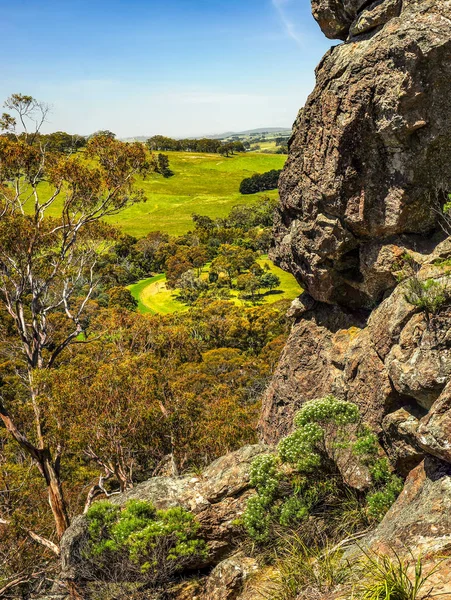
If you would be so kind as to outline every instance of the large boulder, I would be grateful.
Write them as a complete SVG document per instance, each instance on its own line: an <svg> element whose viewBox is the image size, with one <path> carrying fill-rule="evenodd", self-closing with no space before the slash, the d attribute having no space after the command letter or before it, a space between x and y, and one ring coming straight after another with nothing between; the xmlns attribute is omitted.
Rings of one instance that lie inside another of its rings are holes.
<svg viewBox="0 0 451 600"><path fill-rule="evenodd" d="M111 498L112 503L122 506L132 499L144 500L153 503L157 509L166 509L171 507L180 506L193 513L200 524L199 536L206 540L209 552L208 557L198 564L192 564L191 568L206 568L217 564L235 551L242 538L242 530L237 522L245 509L248 497L252 494L249 482L250 465L255 457L268 452L270 448L264 445L254 445L244 447L220 458L214 462L199 476L161 477L153 478L120 495ZM61 546L62 564L61 579L67 581L82 580L84 571L83 550L87 534L87 524L85 516L78 516L63 537Z"/></svg>
<svg viewBox="0 0 451 600"><path fill-rule="evenodd" d="M419 423L416 434L416 440L423 450L450 463L451 463L451 382L448 383L442 393L433 405L431 409L422 419Z"/></svg>
<svg viewBox="0 0 451 600"><path fill-rule="evenodd" d="M204 592L201 596L202 600L236 600L240 597L245 585L246 581L256 573L259 569L256 559L247 557L244 553L240 552L218 564L213 570L207 579Z"/></svg>
<svg viewBox="0 0 451 600"><path fill-rule="evenodd" d="M431 204L442 192L451 189L451 77L450 0L404 0L399 17L389 17L398 11L399 3L387 0L372 3L356 0L314 0L312 10L326 32L343 31L342 38L356 19L352 41L334 48L324 57L317 70L317 84L296 122L288 160L280 181L281 206L275 229L276 245L272 255L278 264L292 272L312 297L322 302L342 304L348 308L372 308L396 283L391 273L404 246L414 246L439 228ZM388 22L368 32L370 12L374 23L382 23L384 14Z"/></svg>
<svg viewBox="0 0 451 600"><path fill-rule="evenodd" d="M260 434L267 443L274 443L291 431L294 415L305 401L321 397L333 392L342 397L342 381L343 357L351 339L359 330L355 325L355 317L338 308L332 308L322 305L309 305L304 298L303 302L305 310L303 317L294 326L282 354L274 375L264 395L260 421ZM299 311L299 303L296 301L294 312ZM307 310L308 306L312 306L312 310Z"/></svg>
<svg viewBox="0 0 451 600"><path fill-rule="evenodd" d="M418 557L423 559L424 575L439 564L439 568L426 587L433 590L433 595L442 598L451 597L451 561L449 557L451 546L451 466L432 457L428 457L409 474L403 491L378 527L364 539L359 542L359 546L368 548L373 551L390 555L396 554L412 562L412 567ZM446 558L440 563L442 557Z"/></svg>
<svg viewBox="0 0 451 600"><path fill-rule="evenodd" d="M360 10L367 2L367 0L312 0L312 14L320 26L323 32L328 38L335 39L346 39L351 25L356 18Z"/></svg>
<svg viewBox="0 0 451 600"><path fill-rule="evenodd" d="M371 338L371 333L364 315L353 313L340 308L318 303L311 310L305 311L294 325L275 372L264 396L259 427L262 439L272 444L292 430L294 413L307 401L333 394L339 398L353 402L359 406L362 417L377 433L381 433L381 423L387 413L403 402L390 381L389 374Z"/></svg>

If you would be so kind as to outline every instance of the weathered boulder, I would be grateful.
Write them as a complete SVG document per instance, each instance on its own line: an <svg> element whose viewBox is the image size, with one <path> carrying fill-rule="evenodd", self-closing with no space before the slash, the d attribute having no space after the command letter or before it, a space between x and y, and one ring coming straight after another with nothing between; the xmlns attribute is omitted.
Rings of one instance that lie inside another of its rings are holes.
<svg viewBox="0 0 451 600"><path fill-rule="evenodd" d="M262 438L268 443L274 443L292 430L293 416L306 400L315 399L334 392L339 397L343 397L342 381L343 357L351 339L359 330L355 325L355 316L337 307L330 307L321 304L311 310L306 310L303 318L295 324L283 351L277 368L264 396L259 427ZM304 297L303 305L309 306ZM359 325L364 326L363 318Z"/></svg>
<svg viewBox="0 0 451 600"><path fill-rule="evenodd" d="M387 415L382 422L382 439L384 447L392 465L399 474L404 477L424 459L425 454L417 440L417 433L421 416L421 411L416 405L406 405L405 406Z"/></svg>
<svg viewBox="0 0 451 600"><path fill-rule="evenodd" d="M447 557L440 565L439 569L428 583L428 589L433 588L434 596L445 598L451 597L451 560L449 556L451 548L451 466L432 457L428 457L409 474L403 491L376 530L359 542L359 546L369 548L377 552L390 554L394 552L414 563L419 556L423 556L423 565L425 574L437 565L442 557Z"/></svg>
<svg viewBox="0 0 451 600"><path fill-rule="evenodd" d="M448 383L442 393L429 412L423 417L419 423L416 434L416 438L417 442L426 452L451 463L451 382Z"/></svg>
<svg viewBox="0 0 451 600"><path fill-rule="evenodd" d="M357 16L354 22L352 23L349 31L350 35L354 37L365 33L385 24L392 19L399 16L402 8L402 0L377 0L364 9L357 15Z"/></svg>
<svg viewBox="0 0 451 600"><path fill-rule="evenodd" d="M246 581L259 570L257 562L254 558L247 557L244 553L240 552L218 564L213 570L206 581L204 593L201 596L202 600L236 600L240 595L243 590Z"/></svg>
<svg viewBox="0 0 451 600"><path fill-rule="evenodd" d="M201 476L157 477L140 484L131 490L120 495L111 498L111 502L122 506L130 499L146 500L153 503L157 509L165 509L176 506L181 506L195 514L200 526L199 536L207 541L209 552L208 558L197 564L191 564L192 568L202 568L215 565L233 552L241 540L242 531L237 521L245 509L247 500L251 492L249 484L249 471L251 463L256 456L270 451L267 445L256 445L244 447L220 458L205 469ZM61 579L68 581L83 579L83 548L87 533L87 525L85 516L78 516L65 534L61 543L62 565Z"/></svg>
<svg viewBox="0 0 451 600"><path fill-rule="evenodd" d="M403 329L400 335L399 342L392 347L386 358L385 363L391 380L394 386L400 394L413 398L426 409L430 409L441 393L451 375L451 336L449 330L451 318L444 315L432 325L428 324L424 314L420 313L412 316Z"/></svg>
<svg viewBox="0 0 451 600"><path fill-rule="evenodd" d="M291 431L295 413L305 401L333 394L339 398L354 402L359 406L363 419L379 433L383 417L401 400L391 383L388 372L373 343L370 331L366 326L365 315L357 315L339 308L319 303L310 311L306 312L294 325L275 372L264 396L259 427L262 438L268 443L274 443Z"/></svg>
<svg viewBox="0 0 451 600"><path fill-rule="evenodd" d="M350 26L361 8L365 5L367 0L312 0L312 14L320 26L323 32L328 38L335 39L347 39Z"/></svg>
<svg viewBox="0 0 451 600"><path fill-rule="evenodd" d="M450 0L404 0L399 17L393 18L399 9L399 3L389 0L372 3L356 0L318 0L313 2L313 12L327 34L340 32L343 38L355 20L354 28L366 31L345 44L335 47L324 57L317 70L317 84L296 122L288 160L280 181L281 206L275 229L276 245L272 255L278 264L293 273L311 296L320 301L355 308L364 307L371 309L396 283L390 271L390 263L394 263L405 245L413 245L424 236L439 230L431 203L443 191L450 189L451 175L451 79ZM371 17L376 28L368 32Z"/></svg>

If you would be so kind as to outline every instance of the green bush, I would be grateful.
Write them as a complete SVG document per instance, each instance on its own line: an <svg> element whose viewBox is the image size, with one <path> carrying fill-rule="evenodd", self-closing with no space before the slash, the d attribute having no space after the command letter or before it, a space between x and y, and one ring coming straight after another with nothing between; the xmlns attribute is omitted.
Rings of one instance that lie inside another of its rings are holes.
<svg viewBox="0 0 451 600"><path fill-rule="evenodd" d="M446 283L430 278L424 281L419 280L417 277L412 277L407 283L407 290L405 296L406 301L415 306L424 312L427 318L431 315L437 314L440 310L449 300L449 294Z"/></svg>
<svg viewBox="0 0 451 600"><path fill-rule="evenodd" d="M360 422L360 412L356 405L329 395L324 398L306 402L294 419L295 431L279 442L277 454L258 457L252 464L250 482L258 493L249 500L243 519L248 535L256 542L267 542L270 538L273 523L289 528L295 526L311 515L315 509L339 504L339 498L349 497L349 489L340 474L331 455L346 449L363 466L368 467L372 481L372 486L367 496L366 520L379 521L395 500L402 488L402 481L393 474L387 458L379 458L377 438L366 425ZM354 528L356 517L362 517L362 512L353 507L349 519Z"/></svg>
<svg viewBox="0 0 451 600"><path fill-rule="evenodd" d="M368 515L374 521L379 522L384 516L401 492L403 488L403 483L400 478L392 475L382 489L371 493L367 495Z"/></svg>
<svg viewBox="0 0 451 600"><path fill-rule="evenodd" d="M150 502L130 500L123 509L106 501L96 502L87 512L89 538L85 556L89 563L95 565L94 570L97 576L107 575L108 580L118 579L118 575L125 579L132 577L134 581L161 582L195 559L201 559L207 555L207 548L205 542L197 537L199 525L191 513L179 507L158 511Z"/></svg>

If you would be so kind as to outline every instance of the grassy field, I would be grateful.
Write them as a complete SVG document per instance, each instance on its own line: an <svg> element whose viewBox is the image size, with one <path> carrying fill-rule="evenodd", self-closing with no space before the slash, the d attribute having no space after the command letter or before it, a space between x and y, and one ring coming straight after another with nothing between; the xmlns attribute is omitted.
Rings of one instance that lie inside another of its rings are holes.
<svg viewBox="0 0 451 600"><path fill-rule="evenodd" d="M238 154L228 158L215 154L203 154L179 152L168 152L171 168L175 174L170 179L164 179L161 175L153 174L138 183L145 191L147 201L130 207L108 221L130 235L142 237L151 231L159 230L174 235L178 235L188 232L192 227L191 214L198 213L214 217L226 216L234 204L255 201L256 195L242 196L238 191L241 180L252 175L283 167L287 156L254 153ZM48 213L56 217L61 207L56 202ZM277 190L264 193L272 197L277 197Z"/></svg>
<svg viewBox="0 0 451 600"><path fill-rule="evenodd" d="M159 230L175 235L183 234L192 228L191 214L198 213L212 217L225 217L235 203L255 201L255 195L243 196L238 191L242 179L251 175L283 167L286 157L278 155L266 155L255 153L240 154L226 159L215 154L176 153L169 153L170 167L175 173L173 177L166 179L159 175L151 175L141 183L147 198L146 202L129 208L110 221L127 233L140 237L153 230ZM268 194L275 197L278 192L274 191Z"/></svg>
<svg viewBox="0 0 451 600"><path fill-rule="evenodd" d="M146 279L128 287L134 297L138 302L138 310L140 313L167 314L187 310L188 307L176 299L177 294L177 290L169 290L166 286L166 277L163 273L154 277ZM265 293L261 298L261 303L269 304L284 299L292 300L301 294L302 290L292 275L282 270L273 264L265 255L256 261L263 267L267 262L271 271L279 277L281 282L279 288ZM236 305L244 306L251 304L238 298L239 291L235 290L231 290L231 299ZM208 266L206 266L203 271L205 277L208 272Z"/></svg>

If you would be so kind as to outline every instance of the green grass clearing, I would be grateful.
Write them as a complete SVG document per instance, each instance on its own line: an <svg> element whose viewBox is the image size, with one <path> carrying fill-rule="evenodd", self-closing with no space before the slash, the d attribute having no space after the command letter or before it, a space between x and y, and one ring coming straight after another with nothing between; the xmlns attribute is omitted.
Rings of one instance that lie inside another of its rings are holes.
<svg viewBox="0 0 451 600"><path fill-rule="evenodd" d="M160 314L166 314L188 310L189 307L176 299L177 294L177 290L169 290L166 286L166 278L165 274L160 274L154 277L146 279L128 287L133 296L138 302L138 311L143 314L147 313ZM256 261L263 267L265 263L268 263L271 272L275 274L280 278L281 284L277 289L267 292L261 296L259 304L270 304L282 300L292 300L301 294L302 289L291 274L287 273L276 266L264 255ZM230 301L239 306L251 306L251 302L242 300L238 298L239 290L231 290L231 296ZM203 276L208 270L208 264L203 268Z"/></svg>
<svg viewBox="0 0 451 600"><path fill-rule="evenodd" d="M144 236L151 231L159 230L174 235L182 235L193 228L191 216L195 212L212 218L225 217L236 204L254 202L258 195L241 195L238 190L242 180L254 174L282 168L287 157L282 155L251 153L239 154L226 158L216 154L177 152L165 152L169 157L171 170L176 174L167 180L158 174L152 174L144 180L139 181L138 185L144 189L147 201L131 206L116 216L107 219L107 221L129 234L139 238ZM59 216L61 208L61 202L56 201L47 213L51 216ZM50 187L43 182L42 187L43 197L50 195ZM272 197L277 197L277 190L263 193Z"/></svg>

